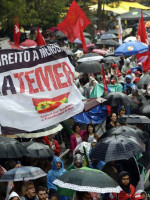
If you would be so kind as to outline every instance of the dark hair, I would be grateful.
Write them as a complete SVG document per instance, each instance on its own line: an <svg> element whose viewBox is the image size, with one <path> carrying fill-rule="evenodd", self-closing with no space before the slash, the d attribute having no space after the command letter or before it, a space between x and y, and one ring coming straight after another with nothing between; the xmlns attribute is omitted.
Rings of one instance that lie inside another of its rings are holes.
<svg viewBox="0 0 150 200"><path fill-rule="evenodd" d="M58 199L58 195L56 190L54 189L49 189L48 196L50 200L52 197L57 197Z"/></svg>
<svg viewBox="0 0 150 200"><path fill-rule="evenodd" d="M113 114L116 114L116 116L118 115L114 112L112 114L111 112L110 118L111 118Z"/></svg>
<svg viewBox="0 0 150 200"><path fill-rule="evenodd" d="M126 113L126 111L125 107L121 107L119 111L120 112L121 111L125 111Z"/></svg>
<svg viewBox="0 0 150 200"><path fill-rule="evenodd" d="M39 193L39 191L47 191L47 189L45 187L41 186L39 186L37 190L37 193Z"/></svg>
<svg viewBox="0 0 150 200"><path fill-rule="evenodd" d="M33 185L34 187L34 183L31 181L29 181L25 183L25 187L27 191L27 187L30 185Z"/></svg>
<svg viewBox="0 0 150 200"><path fill-rule="evenodd" d="M87 135L89 133L88 128L91 126L93 129L93 133L95 133L95 126L92 124L88 124L87 127Z"/></svg>
<svg viewBox="0 0 150 200"><path fill-rule="evenodd" d="M82 200L85 194L89 194L89 192L82 192L76 191L76 195L77 199Z"/></svg>
<svg viewBox="0 0 150 200"><path fill-rule="evenodd" d="M81 126L77 123L75 123L72 127L72 129L75 133L76 129L77 125L79 127Z"/></svg>

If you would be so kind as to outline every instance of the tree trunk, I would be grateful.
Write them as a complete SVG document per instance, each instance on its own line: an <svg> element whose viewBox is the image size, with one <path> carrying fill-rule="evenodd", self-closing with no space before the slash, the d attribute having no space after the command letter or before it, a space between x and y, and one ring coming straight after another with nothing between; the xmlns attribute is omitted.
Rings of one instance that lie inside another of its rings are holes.
<svg viewBox="0 0 150 200"><path fill-rule="evenodd" d="M98 0L98 4L97 15L98 19L97 24L97 29L100 30L101 30L102 26L102 19L101 15L102 11L102 0Z"/></svg>

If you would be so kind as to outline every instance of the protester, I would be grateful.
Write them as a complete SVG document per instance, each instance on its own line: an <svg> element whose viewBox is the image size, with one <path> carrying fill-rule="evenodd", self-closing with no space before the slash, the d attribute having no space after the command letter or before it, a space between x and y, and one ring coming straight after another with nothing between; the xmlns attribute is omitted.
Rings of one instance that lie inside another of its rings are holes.
<svg viewBox="0 0 150 200"><path fill-rule="evenodd" d="M93 124L89 124L88 126L87 124L87 131L85 135L84 136L83 142L84 141L91 143L92 143L93 139L94 139L98 140L99 136L95 133L95 128Z"/></svg>
<svg viewBox="0 0 150 200"><path fill-rule="evenodd" d="M19 195L15 192L12 192L9 196L9 200L20 200L20 199Z"/></svg>
<svg viewBox="0 0 150 200"><path fill-rule="evenodd" d="M117 200L127 200L132 199L132 198L136 191L134 186L130 184L130 177L128 173L129 172L123 171L119 174L118 178L118 182L121 188L122 188L121 192L117 195L118 194L111 194L110 198L115 200L119 199Z"/></svg>
<svg viewBox="0 0 150 200"><path fill-rule="evenodd" d="M116 127L117 117L116 113L112 113L110 117L110 122L107 124L106 129L106 130L110 130L112 128Z"/></svg>
<svg viewBox="0 0 150 200"><path fill-rule="evenodd" d="M25 183L25 196L20 198L22 199L20 200L38 200L38 198L36 196L36 192L34 184L32 181L29 181Z"/></svg>
<svg viewBox="0 0 150 200"><path fill-rule="evenodd" d="M54 135L52 133L50 136L49 134L46 138L46 136L44 137L45 143L49 145L49 147L53 149L55 153L56 156L59 156L61 148L60 150L60 146L57 140L53 139Z"/></svg>
<svg viewBox="0 0 150 200"><path fill-rule="evenodd" d="M39 200L48 200L47 196L47 192L46 194L47 190L45 187L41 186L38 187L37 195Z"/></svg>
<svg viewBox="0 0 150 200"><path fill-rule="evenodd" d="M125 82L126 81L124 85L123 92L127 94L127 95L131 94L132 90L132 88L138 89L137 88L137 86L136 85L132 83L132 80L131 75L127 75L125 78Z"/></svg>
<svg viewBox="0 0 150 200"><path fill-rule="evenodd" d="M70 138L70 146L71 152L72 154L77 145L80 145L78 144L82 143L84 136L86 132L87 131L80 130L80 125L76 123L76 124L73 125L72 129L74 133L73 134Z"/></svg>
<svg viewBox="0 0 150 200"><path fill-rule="evenodd" d="M83 167L83 158L80 154L76 154L73 159L73 163L68 167L68 171L70 171L70 170Z"/></svg>

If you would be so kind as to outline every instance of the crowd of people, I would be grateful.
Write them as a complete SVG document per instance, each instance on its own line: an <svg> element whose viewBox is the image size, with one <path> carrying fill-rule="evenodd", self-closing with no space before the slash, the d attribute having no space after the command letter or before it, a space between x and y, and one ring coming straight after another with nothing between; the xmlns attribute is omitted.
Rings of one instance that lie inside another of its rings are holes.
<svg viewBox="0 0 150 200"><path fill-rule="evenodd" d="M1 176L7 171L13 168L23 166L36 166L41 168L47 173L47 177L41 178L33 181L15 182L10 186L5 183L1 183L0 200L6 199L7 200L56 200L60 199L89 200L96 200L100 199L105 200L146 200L149 198L147 194L144 190L144 182L142 186L139 186L142 181L140 177L143 171L146 175L149 165L144 166L137 162L139 158L130 158L125 165L123 161L116 160L108 162L93 158L92 151L97 143L99 143L104 139L106 132L122 126L130 126L130 124L122 121L122 117L128 114L142 115L142 109L149 99L149 95L147 92L147 83L137 85L143 77L150 76L148 71L143 71L142 64L137 62L136 56L129 56L127 57L120 57L120 60L112 61L110 64L101 59L101 65L104 65L106 81L108 87L108 92L112 92L109 88L112 85L119 85L122 93L128 95L134 103L134 106L126 105L111 106L111 114L106 116L104 129L101 133L96 129L97 125L92 122L84 126L74 121L72 126L68 127L68 130L64 127L60 134L60 138L56 135L51 135L34 139L32 140L34 141L48 145L54 152L55 156L52 158L37 159L24 157L19 160L15 159L8 160L4 159L0 160L1 167L0 172ZM84 167L85 166L94 169L100 170L106 173L110 176L117 182L121 189L120 193L116 193L96 194L88 192L84 192L76 191L72 197L67 195L65 196L60 194L60 189L53 182L68 171L75 169ZM103 76L102 72L89 74L87 73L75 73L75 78L74 82L84 98L89 99L94 88L97 84L103 84ZM71 47L67 40L52 37L50 41L57 42L64 49L69 49L73 52L79 51L81 54L68 55L71 62L75 67L75 70L78 66L78 59L83 53L81 44L77 44ZM96 44L96 40L93 40L94 45L88 49L88 53L92 53L93 48L97 48L107 50L110 54L110 47ZM59 157L62 150L62 145L64 145L71 150L64 159L67 160L67 164ZM150 124L134 123L134 127L141 129L139 130L150 132L149 125ZM150 137L141 142L145 146L145 153L149 153ZM133 162L137 164L136 170L131 162ZM137 171L139 178L136 177L135 171ZM83 148L77 148L83 143Z"/></svg>

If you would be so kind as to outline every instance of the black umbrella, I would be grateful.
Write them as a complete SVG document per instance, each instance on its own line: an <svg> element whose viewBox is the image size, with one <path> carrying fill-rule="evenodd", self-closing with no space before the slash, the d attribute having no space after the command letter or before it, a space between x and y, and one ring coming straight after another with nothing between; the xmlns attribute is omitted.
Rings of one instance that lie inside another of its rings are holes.
<svg viewBox="0 0 150 200"><path fill-rule="evenodd" d="M147 74L143 76L138 83L137 86L141 86L148 85L150 82L150 75L148 74Z"/></svg>
<svg viewBox="0 0 150 200"><path fill-rule="evenodd" d="M92 151L92 159L96 159L108 162L111 161L119 160L128 159L137 155L142 152L143 152L143 150L139 143L131 137L127 137L119 135L120 136L113 136L102 139L101 141L96 144Z"/></svg>
<svg viewBox="0 0 150 200"><path fill-rule="evenodd" d="M59 31L56 31L55 34L56 37L62 38L66 38L66 36L63 32Z"/></svg>
<svg viewBox="0 0 150 200"><path fill-rule="evenodd" d="M0 158L17 158L22 157L26 155L28 153L26 149L21 143L16 140L11 138L7 138L2 136L0 136Z"/></svg>
<svg viewBox="0 0 150 200"><path fill-rule="evenodd" d="M119 92L113 92L109 93L108 92L105 96L104 94L104 98L107 99L107 105L110 105L115 107L115 106L119 107L117 106L122 106L122 105L126 106L129 105L134 106L134 103L131 98L126 95L126 94Z"/></svg>
<svg viewBox="0 0 150 200"><path fill-rule="evenodd" d="M120 32L116 29L111 29L113 30L110 30L104 33L107 34L113 34L118 35L119 33Z"/></svg>
<svg viewBox="0 0 150 200"><path fill-rule="evenodd" d="M84 191L91 192L102 193L119 192L119 187L117 187L118 185L112 178L103 172L99 171L101 170L92 169L85 167L80 168L82 169L74 169L68 172L61 176L53 182L56 185L62 188L70 189L76 191Z"/></svg>
<svg viewBox="0 0 150 200"><path fill-rule="evenodd" d="M111 56L107 56L109 57L106 57L103 59L105 63L117 63L121 60L120 57Z"/></svg>
<svg viewBox="0 0 150 200"><path fill-rule="evenodd" d="M117 36L113 34L107 34L103 33L105 34L101 35L101 38L102 40L115 39L117 38Z"/></svg>
<svg viewBox="0 0 150 200"><path fill-rule="evenodd" d="M142 114L147 115L149 116L150 114L150 100L149 100L142 106L141 110Z"/></svg>
<svg viewBox="0 0 150 200"><path fill-rule="evenodd" d="M104 44L110 46L119 46L119 43L117 41L113 40L105 40Z"/></svg>
<svg viewBox="0 0 150 200"><path fill-rule="evenodd" d="M114 52L111 52L105 55L105 57L107 57L112 56L117 58L118 56L115 55Z"/></svg>
<svg viewBox="0 0 150 200"><path fill-rule="evenodd" d="M120 120L125 123L134 124L143 124L150 123L150 119L148 117L140 115L125 115L121 117Z"/></svg>
<svg viewBox="0 0 150 200"><path fill-rule="evenodd" d="M149 138L149 134L144 132L140 129L134 126L118 126L120 127L113 128L109 130L100 137L100 139L105 138L109 136L121 135L126 137L130 137L128 138L132 137L136 138L138 142L139 141L140 142L141 140L144 141Z"/></svg>
<svg viewBox="0 0 150 200"><path fill-rule="evenodd" d="M30 152L25 156L29 157L40 158L44 158L53 157L54 155L54 153L52 149L48 146L40 143L34 142L33 143L27 144L29 146L26 146L25 142L23 145L25 145L28 152Z"/></svg>
<svg viewBox="0 0 150 200"><path fill-rule="evenodd" d="M77 72L91 73L95 73L103 71L102 70L102 68L99 62L95 61L86 61L88 62L83 62L80 64L79 65L76 69Z"/></svg>
<svg viewBox="0 0 150 200"><path fill-rule="evenodd" d="M83 101L84 105L84 112L90 111L90 110L96 106L102 104L100 105L105 105L107 101L106 99L100 97L98 98L91 98Z"/></svg>
<svg viewBox="0 0 150 200"><path fill-rule="evenodd" d="M103 57L103 56L100 55L96 53L89 53L85 54L79 58L78 62L82 62L91 61L99 61L104 58Z"/></svg>

